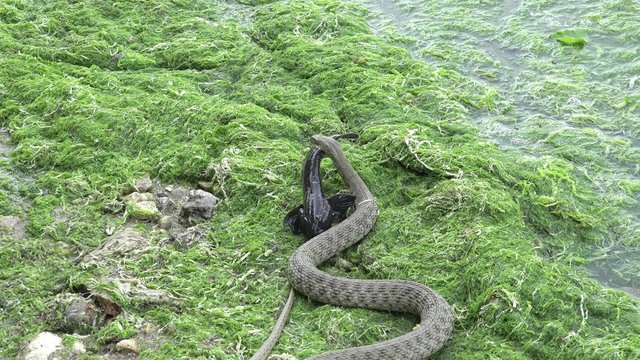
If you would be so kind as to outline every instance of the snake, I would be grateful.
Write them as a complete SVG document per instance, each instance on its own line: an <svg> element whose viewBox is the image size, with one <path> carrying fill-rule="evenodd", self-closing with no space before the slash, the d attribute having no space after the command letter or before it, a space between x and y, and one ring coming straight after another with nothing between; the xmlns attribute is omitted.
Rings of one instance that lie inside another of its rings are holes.
<svg viewBox="0 0 640 360"><path fill-rule="evenodd" d="M356 209L346 219L298 247L290 259L287 272L292 288L286 304L270 336L251 360L265 359L275 344L286 321L294 299L294 290L318 302L334 305L413 314L420 317L419 325L409 332L398 337L377 343L327 352L311 357L310 360L419 360L424 359L440 350L449 340L453 331L455 318L451 307L445 299L431 288L415 282L404 280L353 279L334 276L317 269L319 265L358 242L367 235L374 225L379 214L375 199L364 182L349 162L336 139L321 135L315 135L311 137L312 143L322 149L332 160L334 165L356 199Z"/></svg>

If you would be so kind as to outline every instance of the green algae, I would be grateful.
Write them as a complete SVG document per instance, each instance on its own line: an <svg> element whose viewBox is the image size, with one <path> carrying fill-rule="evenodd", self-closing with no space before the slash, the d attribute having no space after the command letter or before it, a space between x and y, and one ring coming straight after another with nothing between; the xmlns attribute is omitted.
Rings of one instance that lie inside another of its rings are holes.
<svg viewBox="0 0 640 360"><path fill-rule="evenodd" d="M518 94L527 94L528 103L574 123L598 123L604 130L557 131L547 116L533 114L526 122L501 88L473 80L463 66L491 57L466 57L466 44L446 38L430 47L448 61L429 64L411 57L412 50L370 32L363 6L328 0L245 5L199 1L156 1L148 2L50 2L44 7L16 0L0 4L0 96L0 125L9 127L16 149L11 156L12 165L36 178L33 186L21 194L33 203L28 212L28 238L0 248L0 307L3 311L0 354L11 358L25 341L47 327L47 303L58 292L108 275L109 268L75 266L70 260L103 244L107 227L123 227L122 220L108 218L101 209L125 186L146 172L165 181L208 181L222 202L203 243L193 247L166 245L117 260L118 269L145 282L149 288L164 289L180 300L176 303L151 306L119 298L128 316L94 332L99 342L89 348L91 358L99 354L101 346L137 334L136 322L141 318L172 330L157 350L143 349L144 358L248 359L266 337L287 290L286 261L301 241L282 226L283 215L301 201L299 172L310 134L359 132L361 141L343 145L350 160L378 199L381 215L372 234L342 256L355 265L350 271L326 266L332 273L351 277L412 280L432 286L452 304L457 316L455 337L436 358L583 359L631 359L640 356L638 301L616 290L604 288L573 265L588 262L588 247L613 238L637 239L638 230L619 210L637 196L637 181L621 170L606 170L613 162L633 168L637 149L631 139L614 139L608 131L634 130L633 97L625 95L619 123L588 106L587 72L577 69L540 78L533 71L525 74L532 82L513 85ZM286 332L275 351L304 358L324 351L369 343L403 334L414 326L413 318L324 305L298 299ZM496 124L516 124L538 145L531 153L502 148L484 137L489 130L477 118ZM533 36L515 15L501 40L515 48L554 50L540 35ZM330 164L324 164L328 194L345 188ZM465 12L435 7L444 21L456 16L470 18L471 7ZM621 192L600 192L598 185L612 175ZM477 20L470 22L480 36L489 36L495 28ZM606 92L597 96L596 103L608 105L614 86L604 84ZM442 31L466 31L461 21L451 21ZM589 18L617 31L619 25L594 15ZM549 69L548 61L529 65ZM506 71L497 64L496 79Z"/></svg>
<svg viewBox="0 0 640 360"><path fill-rule="evenodd" d="M588 36L587 31L583 30L561 30L553 33L549 37L559 42L564 45L573 46L580 49L584 47L587 41L586 40Z"/></svg>
<svg viewBox="0 0 640 360"><path fill-rule="evenodd" d="M639 90L636 85L637 55L635 42L639 35L637 24L630 20L629 13L637 10L637 4L617 1L602 1L598 5L572 1L560 3L544 2L473 2L445 1L436 6L419 1L364 1L376 15L371 22L376 31L391 41L401 36L412 40L403 42L414 56L435 65L467 74L479 83L497 90L496 112L475 111L471 119L485 137L492 139L502 148L515 150L527 156L566 159L577 172L587 178L580 189L593 188L599 199L591 201L622 209L618 225L612 225L601 237L601 243L630 242L638 226L637 217L638 192L630 190L628 185L638 180L638 119L635 99ZM590 42L582 51L550 41L561 36L572 36ZM629 284L604 281L614 287ZM631 278L637 277L632 271L626 274ZM626 247L631 255L634 247Z"/></svg>

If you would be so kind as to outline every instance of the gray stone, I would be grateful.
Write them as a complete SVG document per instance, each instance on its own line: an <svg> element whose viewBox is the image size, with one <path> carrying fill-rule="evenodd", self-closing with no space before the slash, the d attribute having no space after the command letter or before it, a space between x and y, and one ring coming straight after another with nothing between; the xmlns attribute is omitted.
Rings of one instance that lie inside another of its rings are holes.
<svg viewBox="0 0 640 360"><path fill-rule="evenodd" d="M192 226L203 220L210 219L217 206L219 199L212 194L203 190L193 190L189 192L189 196L186 202L182 205L180 213L180 222L186 226Z"/></svg>
<svg viewBox="0 0 640 360"><path fill-rule="evenodd" d="M0 231L6 230L11 231L17 226L20 220L17 216L0 216Z"/></svg>
<svg viewBox="0 0 640 360"><path fill-rule="evenodd" d="M148 289L141 280L128 278L107 278L102 281L114 285L122 296L136 302L148 304L161 304L170 303L175 300L170 294L162 290Z"/></svg>
<svg viewBox="0 0 640 360"><path fill-rule="evenodd" d="M78 294L61 294L57 297L58 307L63 311L62 328L68 332L74 332L80 334L89 334L99 321L99 313L93 301L86 299Z"/></svg>
<svg viewBox="0 0 640 360"><path fill-rule="evenodd" d="M170 208L173 203L172 199L170 197L166 196L161 196L166 194L158 194L156 198L156 205L158 208L160 212L164 213Z"/></svg>
<svg viewBox="0 0 640 360"><path fill-rule="evenodd" d="M143 236L138 231L126 228L118 231L108 238L104 244L99 248L86 255L83 260L86 262L93 262L100 261L106 258L114 258L122 256L126 256L132 253L137 253L146 250L149 246L149 240Z"/></svg>
<svg viewBox="0 0 640 360"><path fill-rule="evenodd" d="M202 226L193 226L188 228L183 231L172 231L170 235L171 240L175 241L181 245L189 247L191 246L202 238L206 232L206 228Z"/></svg>
<svg viewBox="0 0 640 360"><path fill-rule="evenodd" d="M25 227L25 222L16 216L0 216L0 238L8 235L12 237L16 240L22 239L26 236Z"/></svg>
<svg viewBox="0 0 640 360"><path fill-rule="evenodd" d="M165 230L169 230L171 229L173 224L170 216L165 216L161 217L158 223L158 227L161 229Z"/></svg>
<svg viewBox="0 0 640 360"><path fill-rule="evenodd" d="M136 180L134 186L135 190L140 193L145 193L152 189L153 183L148 174L147 173L144 177Z"/></svg>
<svg viewBox="0 0 640 360"><path fill-rule="evenodd" d="M198 181L197 183L200 188L206 191L210 191L209 192L213 190L213 182L207 181Z"/></svg>
<svg viewBox="0 0 640 360"><path fill-rule="evenodd" d="M129 183L125 184L121 190L121 195L126 195L134 192L145 193L149 191L153 187L153 183L151 179L148 174L147 174L142 177L134 180L133 183Z"/></svg>

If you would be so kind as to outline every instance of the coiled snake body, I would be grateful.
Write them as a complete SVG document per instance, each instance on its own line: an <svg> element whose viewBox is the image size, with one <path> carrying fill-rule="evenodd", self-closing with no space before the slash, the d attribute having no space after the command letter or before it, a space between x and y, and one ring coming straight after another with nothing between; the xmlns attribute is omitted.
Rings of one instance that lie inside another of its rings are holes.
<svg viewBox="0 0 640 360"><path fill-rule="evenodd" d="M296 290L314 300L325 303L343 306L409 313L419 315L421 319L419 327L402 336L375 344L329 352L312 357L313 360L329 359L338 360L381 360L385 359L412 360L424 359L439 350L450 338L454 319L451 308L443 298L430 288L414 282L398 280L369 280L351 279L336 277L320 271L317 266L362 239L372 229L377 217L377 208L374 198L362 180L349 163L336 140L325 136L317 135L312 137L312 141L328 155L356 198L356 210L345 220L300 246L293 255L289 264L288 273L291 284ZM287 312L292 300L291 295L283 313Z"/></svg>

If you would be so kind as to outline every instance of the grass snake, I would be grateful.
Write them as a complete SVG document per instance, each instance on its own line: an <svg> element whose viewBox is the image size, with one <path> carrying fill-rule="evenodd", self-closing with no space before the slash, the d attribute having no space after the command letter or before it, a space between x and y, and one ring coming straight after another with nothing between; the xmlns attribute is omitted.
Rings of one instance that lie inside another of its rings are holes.
<svg viewBox="0 0 640 360"><path fill-rule="evenodd" d="M363 181L350 164L337 141L330 137L315 134L311 141L333 159L334 165L356 198L356 210L345 220L301 245L291 257L288 269L288 277L294 289L312 299L324 303L342 306L408 313L420 316L420 324L412 331L399 337L374 344L323 353L312 357L311 360L381 360L385 359L410 360L424 359L442 348L450 337L453 329L454 317L450 306L440 295L428 287L414 282L401 280L367 280L343 278L330 275L318 269L318 265L358 242L371 230L377 218L378 210L373 196ZM276 342L283 327L293 302L294 294L292 289L288 300L270 336L252 360L265 359Z"/></svg>

